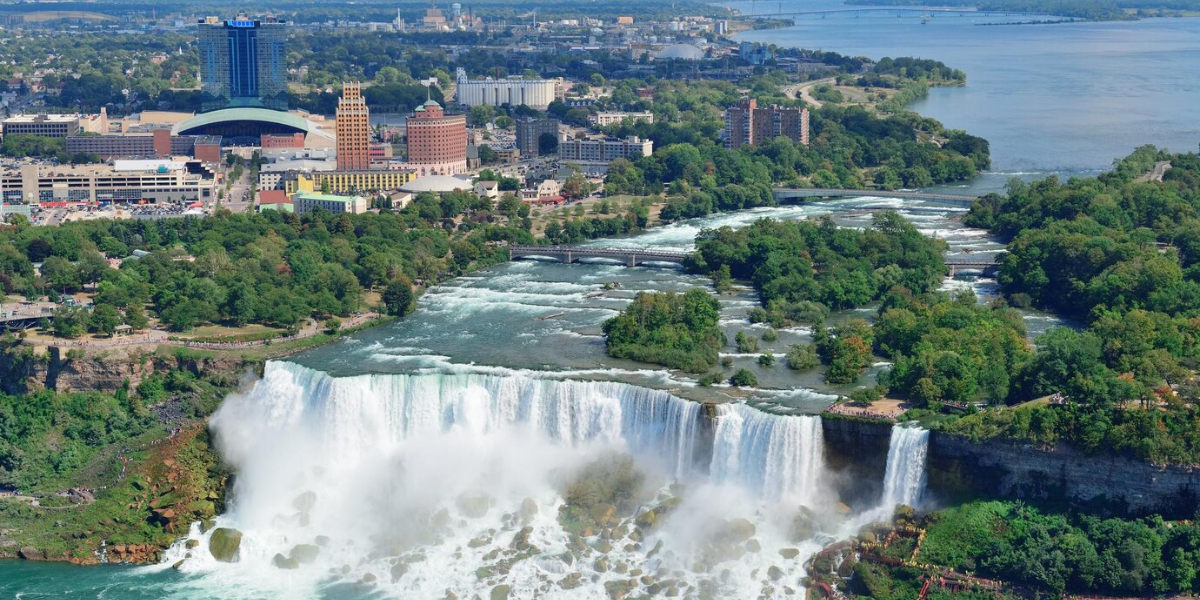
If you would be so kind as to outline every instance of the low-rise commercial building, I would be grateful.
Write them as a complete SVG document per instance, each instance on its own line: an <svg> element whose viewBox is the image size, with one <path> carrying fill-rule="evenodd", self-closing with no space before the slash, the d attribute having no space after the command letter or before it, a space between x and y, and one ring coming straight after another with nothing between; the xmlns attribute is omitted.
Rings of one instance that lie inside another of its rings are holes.
<svg viewBox="0 0 1200 600"><path fill-rule="evenodd" d="M620 123L628 119L650 123L654 121L653 113L648 111L640 112L611 111L599 112L589 117L589 120L597 126L602 127Z"/></svg>
<svg viewBox="0 0 1200 600"><path fill-rule="evenodd" d="M56 138L64 138L81 133L80 115L59 115L37 114L35 115L21 115L8 118L2 122L2 132L4 136L17 135L33 135Z"/></svg>
<svg viewBox="0 0 1200 600"><path fill-rule="evenodd" d="M315 193L301 193L295 195L292 199L295 212L300 215L306 214L318 208L337 214L364 214L368 208L366 199L361 196L349 196Z"/></svg>
<svg viewBox="0 0 1200 600"><path fill-rule="evenodd" d="M65 149L70 153L94 154L105 160L116 158L140 159L163 158L174 156L189 156L203 161L216 163L221 161L221 138L217 136L173 136L169 129L160 129L148 134L114 135L71 135L66 138Z"/></svg>
<svg viewBox="0 0 1200 600"><path fill-rule="evenodd" d="M559 156L561 161L568 161L584 163L608 163L619 158L628 158L632 160L644 156L649 156L653 151L653 142L648 139L642 139L636 136L620 139L604 137L597 137L575 138L565 134L559 140Z"/></svg>
<svg viewBox="0 0 1200 600"><path fill-rule="evenodd" d="M26 164L17 168L0 171L0 198L6 204L39 204L55 202L89 203L123 202L172 202L190 200L205 201L215 199L216 177L213 167L200 161L176 161L164 160L132 161L118 160L112 165L74 165Z"/></svg>
<svg viewBox="0 0 1200 600"><path fill-rule="evenodd" d="M351 193L388 191L398 189L414 179L416 175L414 171L406 170L366 170L364 171L334 171L303 173L291 173L283 175L283 188L288 195L317 192L326 188L333 193Z"/></svg>

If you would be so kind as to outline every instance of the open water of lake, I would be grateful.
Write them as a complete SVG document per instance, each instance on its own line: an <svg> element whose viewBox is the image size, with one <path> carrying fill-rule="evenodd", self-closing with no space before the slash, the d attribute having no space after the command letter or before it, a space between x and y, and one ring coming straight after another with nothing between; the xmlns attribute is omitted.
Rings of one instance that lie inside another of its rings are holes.
<svg viewBox="0 0 1200 600"><path fill-rule="evenodd" d="M875 12L798 18L793 28L742 33L740 40L819 49L869 57L910 56L939 60L968 74L968 84L961 88L936 89L911 107L919 113L990 140L995 174L976 184L991 188L1011 176L1035 173L1094 174L1142 144L1151 144L1177 151L1196 151L1200 140L1200 77L1200 18L1152 19L1128 22L985 26L981 24L1040 19L1027 16L934 16L924 26L916 13ZM759 12L840 8L840 1L806 0L802 2L756 2L753 9ZM731 6L750 13L752 3L736 3Z"/></svg>

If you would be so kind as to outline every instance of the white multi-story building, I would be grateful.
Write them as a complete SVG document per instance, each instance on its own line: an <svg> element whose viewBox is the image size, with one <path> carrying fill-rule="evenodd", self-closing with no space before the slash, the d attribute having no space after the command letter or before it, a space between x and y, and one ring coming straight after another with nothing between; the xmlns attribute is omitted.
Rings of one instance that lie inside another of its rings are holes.
<svg viewBox="0 0 1200 600"><path fill-rule="evenodd" d="M654 118L652 113L648 111L642 112L625 112L621 111L605 112L601 111L588 118L597 126L603 127L622 122L627 119L649 123L653 123Z"/></svg>
<svg viewBox="0 0 1200 600"><path fill-rule="evenodd" d="M567 161L585 163L608 163L619 158L627 158L634 160L643 156L649 156L653 151L653 141L646 139L642 139L636 136L620 139L601 137L575 138L569 135L565 135L560 138L559 149L560 161Z"/></svg>
<svg viewBox="0 0 1200 600"><path fill-rule="evenodd" d="M484 105L499 106L506 104L513 106L525 105L537 109L544 109L555 100L555 91L559 80L547 79L526 79L519 77L511 77L504 79L487 78L480 80L471 80L464 70L460 68L457 72L456 100L459 105L466 106Z"/></svg>

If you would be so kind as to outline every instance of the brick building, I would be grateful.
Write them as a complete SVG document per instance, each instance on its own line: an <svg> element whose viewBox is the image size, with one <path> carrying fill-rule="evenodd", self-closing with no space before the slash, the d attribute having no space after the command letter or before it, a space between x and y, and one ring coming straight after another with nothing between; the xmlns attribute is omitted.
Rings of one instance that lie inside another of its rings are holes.
<svg viewBox="0 0 1200 600"><path fill-rule="evenodd" d="M338 170L364 170L370 167L370 135L369 110L361 93L360 83L344 83L343 91L336 110L336 142Z"/></svg>
<svg viewBox="0 0 1200 600"><path fill-rule="evenodd" d="M805 146L809 146L809 114L807 109L795 108L786 108L775 105L768 107L758 107L756 100L744 97L737 105L726 110L723 137L726 148L737 148L743 145L756 146L775 137L786 137Z"/></svg>
<svg viewBox="0 0 1200 600"><path fill-rule="evenodd" d="M406 124L408 141L408 167L416 171L419 176L430 175L453 175L467 171L467 136L465 115L459 114L448 115L436 101L429 100L422 106L418 107L408 119Z"/></svg>

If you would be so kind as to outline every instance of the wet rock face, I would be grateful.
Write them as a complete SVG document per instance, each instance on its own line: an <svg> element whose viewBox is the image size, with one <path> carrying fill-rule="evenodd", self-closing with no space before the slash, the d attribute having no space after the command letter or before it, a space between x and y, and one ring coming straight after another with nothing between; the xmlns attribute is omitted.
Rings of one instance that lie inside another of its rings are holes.
<svg viewBox="0 0 1200 600"><path fill-rule="evenodd" d="M209 552L218 562L236 562L238 559L240 545L242 538L242 532L236 529L223 527L213 530L209 542Z"/></svg>

